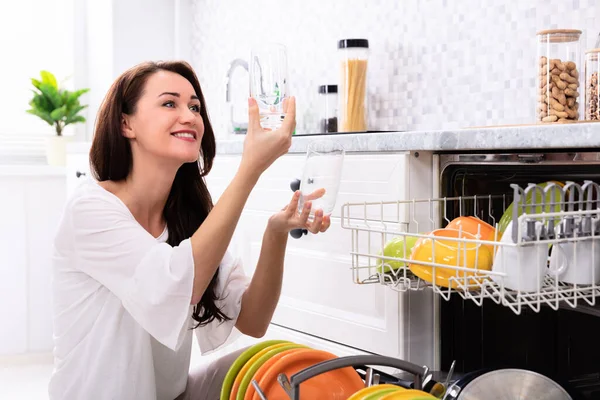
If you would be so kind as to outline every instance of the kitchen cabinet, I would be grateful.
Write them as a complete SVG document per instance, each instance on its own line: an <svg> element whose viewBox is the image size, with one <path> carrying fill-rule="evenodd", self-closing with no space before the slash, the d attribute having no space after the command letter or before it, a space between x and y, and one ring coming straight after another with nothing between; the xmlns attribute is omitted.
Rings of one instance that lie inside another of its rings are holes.
<svg viewBox="0 0 600 400"><path fill-rule="evenodd" d="M430 197L433 186L431 157L418 157L408 152L389 153L350 153L346 155L338 199L332 218L332 227L324 234L303 236L299 239L289 239L286 254L284 279L281 297L272 324L363 351L403 358L431 365L433 333L433 321L423 321L430 318L433 299L430 292L401 293L380 285L359 285L352 282L351 261L351 232L341 228L340 219L341 205L347 202L393 200L417 197ZM280 158L262 175L247 202L232 241L232 248L242 258L246 274L252 275L260 253L262 236L269 216L289 203L292 193L289 184L293 179L301 177L304 161L304 154L289 154ZM207 181L215 202L231 180L241 160L241 155L218 155ZM417 333L411 330L411 323L418 320L420 329Z"/></svg>
<svg viewBox="0 0 600 400"><path fill-rule="evenodd" d="M51 261L53 236L64 206L65 196L65 185L64 172L56 173L33 172L29 173L0 173L0 218L2 228L0 232L0 252L2 259L0 266L0 289L4 300L0 305L0 323L3 327L0 331L0 355L17 354L31 352L50 352L53 346L52 337L51 288Z"/></svg>
<svg viewBox="0 0 600 400"><path fill-rule="evenodd" d="M0 204L0 220L2 220L2 229L0 229L0 254L2 254L2 262L0 266L0 289L4 300L0 304L0 319L2 326L0 330L0 354L22 353L27 350L27 272L26 225L24 224L26 213L23 206L25 194L19 182L15 180L2 177Z"/></svg>

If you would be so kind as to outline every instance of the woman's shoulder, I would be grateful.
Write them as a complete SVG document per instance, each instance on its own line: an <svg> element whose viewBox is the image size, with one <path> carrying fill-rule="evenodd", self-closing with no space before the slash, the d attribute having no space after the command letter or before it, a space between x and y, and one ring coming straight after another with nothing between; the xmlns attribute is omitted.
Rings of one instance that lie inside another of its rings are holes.
<svg viewBox="0 0 600 400"><path fill-rule="evenodd" d="M90 216L89 212L92 210L97 211L104 211L111 212L118 211L124 215L128 215L127 208L117 196L107 189L107 184L103 182L99 182L90 177L83 180L74 190L66 202L65 213L74 214L79 214L83 212Z"/></svg>

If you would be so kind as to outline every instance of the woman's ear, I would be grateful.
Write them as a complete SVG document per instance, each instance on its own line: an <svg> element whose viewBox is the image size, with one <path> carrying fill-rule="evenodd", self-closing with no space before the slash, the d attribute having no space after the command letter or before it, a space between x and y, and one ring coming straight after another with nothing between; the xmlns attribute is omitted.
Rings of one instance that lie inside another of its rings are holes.
<svg viewBox="0 0 600 400"><path fill-rule="evenodd" d="M121 128L122 134L125 137L130 139L134 139L135 138L135 134L131 126L130 116L126 114L122 114Z"/></svg>

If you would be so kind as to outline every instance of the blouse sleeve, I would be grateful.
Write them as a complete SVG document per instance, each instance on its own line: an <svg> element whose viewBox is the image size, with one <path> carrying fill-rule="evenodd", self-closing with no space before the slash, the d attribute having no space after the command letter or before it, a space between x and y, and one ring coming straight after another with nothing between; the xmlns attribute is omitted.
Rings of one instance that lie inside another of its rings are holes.
<svg viewBox="0 0 600 400"><path fill-rule="evenodd" d="M71 247L74 253L75 266L104 286L120 299L124 307L141 326L158 341L171 349L176 350L182 342L190 322L194 269L193 253L189 239L182 241L179 246L172 247L168 244L159 242L136 222L124 205L114 203L101 197L86 196L75 199L72 203L69 214L73 240Z"/></svg>
<svg viewBox="0 0 600 400"><path fill-rule="evenodd" d="M217 292L219 295L219 300L215 303L230 320L221 322L214 320L205 326L197 328L194 330L202 354L208 354L223 345L226 341L229 342L240 334L235 327L241 309L242 297L250 282L250 278L245 275L241 261L238 257L234 257L229 249L225 254L220 269L217 287Z"/></svg>

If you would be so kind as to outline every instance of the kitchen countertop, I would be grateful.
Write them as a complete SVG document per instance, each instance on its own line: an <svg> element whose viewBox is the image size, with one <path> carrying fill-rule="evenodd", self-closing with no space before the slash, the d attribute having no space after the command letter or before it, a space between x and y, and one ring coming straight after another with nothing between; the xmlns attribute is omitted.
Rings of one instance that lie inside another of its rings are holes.
<svg viewBox="0 0 600 400"><path fill-rule="evenodd" d="M514 149L550 149L583 148L600 148L600 123L587 123L531 125L471 128L451 130L400 132L381 132L371 133L294 136L289 153L305 153L308 145L312 140L328 138L340 143L349 152L429 151L440 152ZM217 141L217 154L241 154L243 147L243 136L234 139Z"/></svg>

